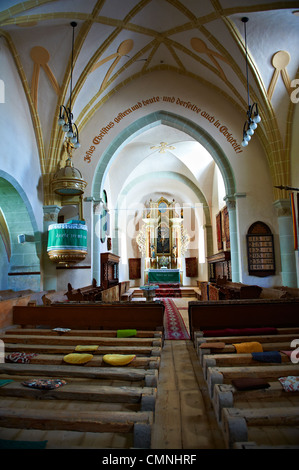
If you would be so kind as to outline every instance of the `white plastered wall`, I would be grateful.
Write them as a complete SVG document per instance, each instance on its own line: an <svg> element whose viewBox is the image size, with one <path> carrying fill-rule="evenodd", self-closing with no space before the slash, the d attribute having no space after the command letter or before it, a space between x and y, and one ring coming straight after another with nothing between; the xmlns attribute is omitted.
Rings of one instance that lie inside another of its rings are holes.
<svg viewBox="0 0 299 470"><path fill-rule="evenodd" d="M4 102L0 102L0 131L1 151L0 155L1 169L16 180L26 194L32 208L38 228L42 231L43 219L43 206L41 170L39 162L38 151L37 145L28 104L21 81L18 75L13 59L3 38L0 38L0 77L4 84Z"/></svg>

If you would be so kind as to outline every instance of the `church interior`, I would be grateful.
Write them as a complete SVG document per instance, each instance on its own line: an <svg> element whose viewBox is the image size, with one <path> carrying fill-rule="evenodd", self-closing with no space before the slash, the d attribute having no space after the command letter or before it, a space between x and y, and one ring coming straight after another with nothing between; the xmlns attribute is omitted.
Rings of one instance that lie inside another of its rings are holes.
<svg viewBox="0 0 299 470"><path fill-rule="evenodd" d="M299 148L299 6L297 1L173 0L0 0L0 354L0 449L41 449L180 450L299 449Z"/></svg>

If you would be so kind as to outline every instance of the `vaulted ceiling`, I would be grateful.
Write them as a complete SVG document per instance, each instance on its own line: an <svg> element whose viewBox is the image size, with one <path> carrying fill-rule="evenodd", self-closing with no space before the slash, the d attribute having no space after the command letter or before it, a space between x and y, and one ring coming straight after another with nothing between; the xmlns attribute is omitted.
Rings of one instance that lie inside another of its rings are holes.
<svg viewBox="0 0 299 470"><path fill-rule="evenodd" d="M299 52L299 1L246 0L33 0L21 2L16 0L0 0L0 35L4 37L13 57L27 97L39 145L41 167L44 174L50 174L59 160L56 141L62 138L57 125L58 105L68 102L71 73L71 47L72 29L69 22L78 22L75 31L74 66L72 77L73 97L73 113L81 134L96 111L116 93L133 80L157 70L166 70L195 79L224 97L246 116L247 98L243 16L248 17L247 32L250 92L251 99L258 102L262 120L260 135L261 142L265 146L269 163L277 174L284 174L287 180L289 157L287 153L291 136L291 118L294 111L290 97L292 92L292 80L298 78ZM275 163L281 162L282 168L276 169ZM52 109L47 105L53 103Z"/></svg>

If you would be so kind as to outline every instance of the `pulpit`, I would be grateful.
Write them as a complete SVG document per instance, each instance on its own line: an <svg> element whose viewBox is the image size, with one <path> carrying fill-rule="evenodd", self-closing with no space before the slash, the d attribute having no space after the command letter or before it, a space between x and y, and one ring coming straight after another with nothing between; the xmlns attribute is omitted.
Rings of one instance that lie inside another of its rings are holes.
<svg viewBox="0 0 299 470"><path fill-rule="evenodd" d="M72 221L68 223L61 223L51 224L48 229L48 235L47 252L50 259L60 265L70 265L84 260L87 254L87 227L84 221Z"/></svg>

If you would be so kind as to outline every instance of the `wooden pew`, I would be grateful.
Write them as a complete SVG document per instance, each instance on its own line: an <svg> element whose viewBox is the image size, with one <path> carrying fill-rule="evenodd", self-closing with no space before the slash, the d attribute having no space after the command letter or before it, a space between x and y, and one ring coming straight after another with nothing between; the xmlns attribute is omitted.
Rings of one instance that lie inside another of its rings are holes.
<svg viewBox="0 0 299 470"><path fill-rule="evenodd" d="M76 289L75 290L69 282L68 285L68 289L66 293L68 300L73 301L101 301L102 299L102 292L103 288L101 286L97 286L97 283L95 279L93 279L92 284L88 286L83 287Z"/></svg>
<svg viewBox="0 0 299 470"><path fill-rule="evenodd" d="M59 367L46 364L42 365L36 364L0 363L0 374L10 375L27 376L32 377L41 376L67 378L78 378L101 379L102 384L104 380L109 381L115 380L122 382L138 382L148 387L157 387L158 371L155 369L138 369L130 367L103 367L97 368L88 366L88 364L83 366L69 365L60 365Z"/></svg>
<svg viewBox="0 0 299 470"><path fill-rule="evenodd" d="M231 367L227 366L219 367L209 367L207 370L207 382L209 393L212 400L213 397L215 384L220 384L231 383L232 380L238 378L249 377L262 378L266 380L277 379L282 376L295 375L295 376L299 375L299 365L290 362L282 365L268 365Z"/></svg>
<svg viewBox="0 0 299 470"><path fill-rule="evenodd" d="M68 383L62 387L51 390L40 390L23 386L19 380L8 384L4 387L0 387L0 397L12 397L27 398L43 400L53 399L58 400L69 400L110 403L121 403L140 404L140 411L154 411L155 407L156 393L156 389L149 387L138 387L126 386L118 387L99 385L95 385L83 383Z"/></svg>
<svg viewBox="0 0 299 470"><path fill-rule="evenodd" d="M210 367L215 367L220 368L223 366L233 367L235 366L237 367L246 365L250 366L253 365L257 367L264 365L266 363L255 361L251 354L217 354L209 355L205 355L203 359L203 373L205 378L207 378L207 369ZM285 354L281 354L281 363L289 363L290 361L289 357Z"/></svg>
<svg viewBox="0 0 299 470"><path fill-rule="evenodd" d="M116 348L119 346L143 346L160 347L162 346L162 342L161 338L156 338L152 337L148 338L144 337L145 338L121 338L98 336L61 336L27 335L18 335L10 334L8 335L0 335L0 337L5 343L30 344L37 344L73 346L80 345L100 345L113 346Z"/></svg>
<svg viewBox="0 0 299 470"><path fill-rule="evenodd" d="M293 339L299 338L298 303L296 299L263 300L203 302L194 302L194 309L189 306L190 332L199 356L211 401L218 423L223 433L227 448L242 448L248 442L268 443L275 435L276 442L283 445L285 441L285 432L288 437L297 432L299 404L299 392L285 392L278 379L290 375L299 376L299 364L292 363L287 355L281 353L282 363L265 363L254 360L251 354L237 353L233 344L257 341L262 345L263 351L280 351L294 349L291 345ZM239 391L233 385L233 380L239 378L261 378L270 384L269 388L257 390ZM255 334L247 328L264 328L274 326L273 334ZM219 330L228 328L236 334L229 336L222 336ZM282 434L278 429L281 425L284 430ZM205 338L205 330L211 330ZM244 332L248 330L249 336ZM216 347L222 343L221 348Z"/></svg>
<svg viewBox="0 0 299 470"><path fill-rule="evenodd" d="M13 324L24 326L35 326L62 327L80 329L84 328L111 329L115 330L120 329L133 328L139 330L158 330L163 331L164 312L165 308L163 302L156 301L154 302L126 302L104 303L75 303L57 304L48 306L22 307L17 306L13 308Z"/></svg>
<svg viewBox="0 0 299 470"><path fill-rule="evenodd" d="M129 289L121 295L121 299L119 300L124 301L131 301L133 297L134 293L134 290L135 289L131 288Z"/></svg>
<svg viewBox="0 0 299 470"><path fill-rule="evenodd" d="M194 344L201 364L203 366L204 356L208 354L223 354L236 353L236 349L232 344L255 341L261 343L264 351L287 350L292 348L290 347L292 340L299 337L299 328L277 328L277 334L269 335L236 336L230 336L204 337L199 333L195 335ZM211 343L212 344L223 343L226 345L221 349L213 348L213 352L210 348L205 347ZM201 348L204 344L205 348Z"/></svg>
<svg viewBox="0 0 299 470"><path fill-rule="evenodd" d="M250 285L229 281L228 281L226 277L221 278L219 276L216 281L215 286L220 290L219 300L224 299L258 299L262 291L262 287L255 285Z"/></svg>
<svg viewBox="0 0 299 470"><path fill-rule="evenodd" d="M47 354L39 352L35 352L36 356L30 360L30 364L62 365L66 364L63 359L65 355L61 354ZM134 368L149 369L159 369L160 363L160 357L152 357L138 356L130 363L130 367ZM103 360L103 354L94 354L93 357L87 364L88 367L107 367L107 364ZM13 352L19 352L17 351L22 348L16 348ZM73 349L70 353L76 352Z"/></svg>
<svg viewBox="0 0 299 470"><path fill-rule="evenodd" d="M43 434L49 430L75 431L85 433L98 433L96 439L102 439L105 444L112 433L129 435L124 438L127 446L134 447L150 448L151 440L151 429L154 417L161 351L163 336L161 331L151 330L137 330L137 335L127 338L118 338L115 330L73 330L63 333L43 328L28 329L18 328L6 331L1 337L5 342L5 353L20 351L34 352L38 354L25 364L8 362L0 363L0 378L14 380L0 389L0 427L20 430L16 436L22 435L23 429L43 430ZM93 358L85 364L78 365L65 363L63 359L64 355L75 351L75 345L99 344L98 350L92 352ZM67 383L58 389L50 390L31 389L22 385L23 380L43 378L63 378ZM127 366L113 367L103 362L103 353L134 354L135 350L138 356ZM53 399L62 400L66 403L65 407L46 407ZM40 398L45 404L45 408L40 407Z"/></svg>
<svg viewBox="0 0 299 470"><path fill-rule="evenodd" d="M297 397L295 398L299 405L299 392L292 392L291 397L283 388L279 381L273 382L269 381L269 388L258 389L254 390L245 390L239 391L231 384L217 384L214 386L213 405L218 422L220 423L222 419L222 412L223 408L238 408L242 402L252 400L259 400L264 405L267 401L272 403L281 399Z"/></svg>
<svg viewBox="0 0 299 470"><path fill-rule="evenodd" d="M219 349L211 348L205 348L203 349L199 346L197 351L200 363L203 367L205 355L213 355L215 356L219 354L236 354L236 350L234 346L232 344L228 344L223 347L224 348ZM288 342L278 342L276 343L261 343L264 352L270 351L285 350L290 350L290 343Z"/></svg>
<svg viewBox="0 0 299 470"><path fill-rule="evenodd" d="M2 300L0 300L0 331L11 327L13 323L13 310L14 306L18 305L19 306L27 306L30 301L31 297L31 293L27 295L23 296L18 296L13 298Z"/></svg>
<svg viewBox="0 0 299 470"><path fill-rule="evenodd" d="M188 303L188 315L191 340L193 339L195 331L209 329L234 328L265 327L293 327L298 325L299 298L294 299L275 299L277 300L263 299L225 300L204 302L192 301Z"/></svg>
<svg viewBox="0 0 299 470"><path fill-rule="evenodd" d="M267 427L272 426L298 426L299 422L299 407L288 407L278 408L276 407L272 408L255 409L224 408L222 412L222 416L224 435L227 447L228 448L233 448L236 442L246 442L248 439L248 428L252 426L256 426L260 427L265 426Z"/></svg>
<svg viewBox="0 0 299 470"><path fill-rule="evenodd" d="M65 355L74 352L74 346L61 344L56 344L52 345L46 344L31 344L5 343L5 349L6 353L10 353L18 351L28 353L60 354L64 354ZM161 346L137 345L117 345L117 353L122 354L134 354L138 356L149 356L156 357L161 356ZM92 353L95 355L114 354L116 350L116 346L112 345L99 345L98 349Z"/></svg>
<svg viewBox="0 0 299 470"><path fill-rule="evenodd" d="M43 430L58 430L84 432L105 433L113 432L116 433L134 433L134 438L133 443L134 448L150 448L151 440L151 428L153 421L153 412L143 412L135 413L111 411L84 411L78 410L78 412L63 410L42 410L26 409L10 410L0 408L0 427L14 428L25 427L32 429Z"/></svg>
<svg viewBox="0 0 299 470"><path fill-rule="evenodd" d="M5 335L33 335L56 336L84 336L88 335L89 337L96 336L101 336L114 338L117 337L117 330L77 330L71 329L68 331L60 332L53 329L41 328L13 328L5 331ZM136 335L130 337L137 338L162 338L162 332L154 330L150 331L140 330L136 330Z"/></svg>

